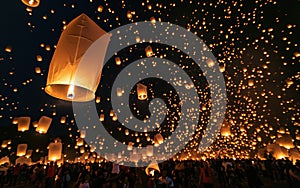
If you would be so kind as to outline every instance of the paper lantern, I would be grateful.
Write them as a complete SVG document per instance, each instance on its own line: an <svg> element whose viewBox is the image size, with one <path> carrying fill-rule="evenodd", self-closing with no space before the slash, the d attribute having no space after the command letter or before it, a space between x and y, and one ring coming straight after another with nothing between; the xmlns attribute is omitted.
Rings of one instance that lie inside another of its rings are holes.
<svg viewBox="0 0 300 188"><path fill-rule="evenodd" d="M215 63L212 59L209 58L206 62L209 68L210 66L210 68L214 67Z"/></svg>
<svg viewBox="0 0 300 188"><path fill-rule="evenodd" d="M30 124L30 122L31 118L29 117L19 117L18 120L18 131L22 131L23 132L29 130Z"/></svg>
<svg viewBox="0 0 300 188"><path fill-rule="evenodd" d="M99 6L98 6L97 10L98 12L102 12L103 10L103 6L101 5Z"/></svg>
<svg viewBox="0 0 300 188"><path fill-rule="evenodd" d="M42 56L41 55L37 55L36 58L37 61L40 62L43 60Z"/></svg>
<svg viewBox="0 0 300 188"><path fill-rule="evenodd" d="M62 116L60 120L61 125L62 124L66 123L66 117L64 116Z"/></svg>
<svg viewBox="0 0 300 188"><path fill-rule="evenodd" d="M40 67L35 67L35 73L40 74L41 72L41 71Z"/></svg>
<svg viewBox="0 0 300 188"><path fill-rule="evenodd" d="M85 151L84 147L80 147L80 153L84 153Z"/></svg>
<svg viewBox="0 0 300 188"><path fill-rule="evenodd" d="M117 88L117 96L120 97L123 95L123 89L121 88Z"/></svg>
<svg viewBox="0 0 300 188"><path fill-rule="evenodd" d="M96 98L96 103L99 104L101 100L99 96L97 97Z"/></svg>
<svg viewBox="0 0 300 188"><path fill-rule="evenodd" d="M231 135L231 133L230 126L226 125L224 126L222 126L221 129L221 135L225 137L227 137Z"/></svg>
<svg viewBox="0 0 300 188"><path fill-rule="evenodd" d="M107 46L110 38L110 34L108 34L103 30L85 14L82 14L72 21L71 21L61 35L59 40L49 68L47 83L45 90L49 95L63 100L83 102L93 100L95 97L95 92L98 86L102 69ZM100 38L103 35L103 46L97 51L99 52L96 57L88 56L83 57L88 48L93 44L93 42ZM81 63L80 69L78 69L79 63Z"/></svg>
<svg viewBox="0 0 300 188"><path fill-rule="evenodd" d="M0 165L2 165L6 163L10 164L8 163L10 163L9 157L6 156L0 159Z"/></svg>
<svg viewBox="0 0 300 188"><path fill-rule="evenodd" d="M32 154L33 150L27 150L25 157L28 158L30 158Z"/></svg>
<svg viewBox="0 0 300 188"><path fill-rule="evenodd" d="M27 144L19 144L17 147L17 156L25 156L26 154L27 148Z"/></svg>
<svg viewBox="0 0 300 188"><path fill-rule="evenodd" d="M127 150L131 151L133 148L134 143L133 142L129 142L127 148Z"/></svg>
<svg viewBox="0 0 300 188"><path fill-rule="evenodd" d="M249 79L248 82L248 86L251 86L249 87L254 86L254 80L253 79Z"/></svg>
<svg viewBox="0 0 300 188"><path fill-rule="evenodd" d="M104 114L100 114L100 117L99 119L102 123L105 119L105 118Z"/></svg>
<svg viewBox="0 0 300 188"><path fill-rule="evenodd" d="M120 57L116 57L115 59L116 65L121 65L121 61Z"/></svg>
<svg viewBox="0 0 300 188"><path fill-rule="evenodd" d="M86 136L86 130L81 130L80 133L80 138L84 139Z"/></svg>
<svg viewBox="0 0 300 188"><path fill-rule="evenodd" d="M80 138L78 138L76 145L79 146L83 146L84 144L84 139Z"/></svg>
<svg viewBox="0 0 300 188"><path fill-rule="evenodd" d="M150 165L149 164L145 170L145 171L148 176L152 175L150 176L154 176L154 172L156 169L159 173L160 171L160 170L159 166L157 162L152 162Z"/></svg>
<svg viewBox="0 0 300 188"><path fill-rule="evenodd" d="M289 157L289 153L288 150L283 147L279 146L279 144L271 144L267 146L267 151L273 155L273 157L275 157L277 159L282 159L288 157Z"/></svg>
<svg viewBox="0 0 300 188"><path fill-rule="evenodd" d="M48 147L49 147L48 154L48 160L53 161L57 161L57 160L61 159L62 149L62 143L60 142L53 142L55 143L50 143Z"/></svg>
<svg viewBox="0 0 300 188"><path fill-rule="evenodd" d="M6 148L8 145L9 141L7 140L3 140L1 146L1 148Z"/></svg>
<svg viewBox="0 0 300 188"><path fill-rule="evenodd" d="M142 84L137 84L137 91L138 99L141 100L146 100L147 98L147 86L146 86Z"/></svg>
<svg viewBox="0 0 300 188"><path fill-rule="evenodd" d="M18 124L18 119L19 118L15 117L12 122L12 124Z"/></svg>
<svg viewBox="0 0 300 188"><path fill-rule="evenodd" d="M159 133L155 135L154 140L154 146L157 147L164 142L164 140L163 136Z"/></svg>
<svg viewBox="0 0 300 188"><path fill-rule="evenodd" d="M40 3L40 0L22 0L22 2L26 5L30 7L38 7Z"/></svg>
<svg viewBox="0 0 300 188"><path fill-rule="evenodd" d="M276 142L277 143L281 146L287 149L290 149L295 147L293 143L292 137L289 135L286 134L284 135L280 138L277 139Z"/></svg>
<svg viewBox="0 0 300 188"><path fill-rule="evenodd" d="M114 114L114 116L112 118L113 121L117 121L118 119L116 114Z"/></svg>
<svg viewBox="0 0 300 188"><path fill-rule="evenodd" d="M12 53L12 46L7 46L5 49L5 51L10 53L11 51Z"/></svg>
<svg viewBox="0 0 300 188"><path fill-rule="evenodd" d="M153 55L153 51L151 46L150 45L145 48L146 55L147 57L151 57Z"/></svg>
<svg viewBox="0 0 300 188"><path fill-rule="evenodd" d="M48 133L47 132L51 124L52 120L52 118L45 116L43 116L39 119L38 124L38 125L36 129L36 132L38 132L42 134Z"/></svg>
<svg viewBox="0 0 300 188"><path fill-rule="evenodd" d="M151 157L153 156L153 146L151 145L149 145L145 148L147 148L146 151L146 156Z"/></svg>

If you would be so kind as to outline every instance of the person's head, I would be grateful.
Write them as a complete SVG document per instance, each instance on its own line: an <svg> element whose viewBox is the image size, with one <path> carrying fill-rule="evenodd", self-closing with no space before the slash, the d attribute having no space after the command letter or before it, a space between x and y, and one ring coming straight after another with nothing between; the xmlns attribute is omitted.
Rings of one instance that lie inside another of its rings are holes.
<svg viewBox="0 0 300 188"><path fill-rule="evenodd" d="M165 169L163 170L162 171L162 177L166 177L167 175L167 170Z"/></svg>

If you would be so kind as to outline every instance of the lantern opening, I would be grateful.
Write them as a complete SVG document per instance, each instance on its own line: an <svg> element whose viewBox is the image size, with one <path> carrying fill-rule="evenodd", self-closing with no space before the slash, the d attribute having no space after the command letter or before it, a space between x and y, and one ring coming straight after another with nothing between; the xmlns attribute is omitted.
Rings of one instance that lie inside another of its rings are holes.
<svg viewBox="0 0 300 188"><path fill-rule="evenodd" d="M38 7L40 3L40 0L22 0L22 2L26 5L30 7Z"/></svg>
<svg viewBox="0 0 300 188"><path fill-rule="evenodd" d="M88 89L75 85L57 84L52 84L54 85L50 85L46 86L45 91L50 95L60 99L70 101L74 101L83 102L92 100L96 97L95 96L94 92ZM75 94L76 92L76 96Z"/></svg>

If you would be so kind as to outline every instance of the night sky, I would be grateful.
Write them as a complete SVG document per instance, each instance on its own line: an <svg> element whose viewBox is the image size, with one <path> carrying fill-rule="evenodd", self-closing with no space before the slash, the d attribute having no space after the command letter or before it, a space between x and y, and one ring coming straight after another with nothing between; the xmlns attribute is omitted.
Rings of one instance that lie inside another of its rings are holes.
<svg viewBox="0 0 300 188"><path fill-rule="evenodd" d="M67 153L67 148L72 148L78 134L74 119L71 103L51 97L43 91L47 80L48 70L55 48L64 26L81 14L85 13L104 30L108 32L120 26L135 22L153 19L173 23L188 29L199 36L207 45L218 60L220 66L225 67L223 74L226 82L228 102L224 123L225 126L230 126L232 136L226 137L220 135L208 152L217 153L225 150L230 157L247 156L254 153L257 149L275 141L283 134L277 130L284 130L284 134L289 134L293 138L295 147L300 149L300 135L297 141L300 124L300 96L299 92L300 80L300 49L299 45L300 37L300 1L296 0L286 1L282 0L254 1L243 0L231 1L132 1L58 0L42 0L39 6L30 10L19 0L2 2L0 14L1 22L0 39L0 69L1 73L0 84L0 141L7 139L12 139L12 150L6 148L1 150L0 157L8 155L14 156L17 144L27 142L30 149L44 148L52 140L57 137L63 138L64 146L64 152ZM112 58L109 66L104 67L101 82L95 95L102 98L109 97L112 81L122 67L137 59L144 53L144 49L148 44L135 45L132 55L129 48L122 51L117 55L123 59L128 58L121 67L116 67ZM12 125L13 117L30 116L32 122L37 121L42 115L54 118L47 135L41 135L35 131L31 124L30 130L23 133L17 131L17 125ZM156 79L147 79L142 82L152 88L150 96L163 98L162 93L173 89L168 84ZM184 64L188 64L192 61L180 57L181 51L176 55L175 51L168 51L166 46L154 44L153 48L156 53L167 53L168 59ZM149 102L137 101L134 87L130 99L131 103L141 109L141 113L136 113L131 109L138 118L143 119L148 113L147 106ZM105 123L108 130L112 130L117 138L124 141L130 141L130 138L123 136L124 128L118 129L118 123L107 120ZM189 151L195 151L201 135L200 130L185 148ZM111 106L106 100L97 105L108 118ZM206 127L208 111L202 113L203 121L199 122L199 127ZM195 84L205 86L206 81L200 76L195 79ZM202 73L192 69L184 70L190 74ZM61 116L67 117L67 122L63 124L59 123ZM203 87L199 95L206 95L210 93ZM168 130L168 121L164 121L163 129ZM35 67L40 67L41 73L35 73ZM168 106L174 113L179 109ZM37 158L46 154L34 153ZM171 101L176 102L176 94L174 94ZM42 61L37 61L37 56L42 56ZM98 11L101 5L104 11ZM177 115L170 113L171 118ZM164 137L169 133L165 130ZM128 18L130 13L133 18ZM70 134L75 134L71 139ZM8 48L13 49L9 53Z"/></svg>

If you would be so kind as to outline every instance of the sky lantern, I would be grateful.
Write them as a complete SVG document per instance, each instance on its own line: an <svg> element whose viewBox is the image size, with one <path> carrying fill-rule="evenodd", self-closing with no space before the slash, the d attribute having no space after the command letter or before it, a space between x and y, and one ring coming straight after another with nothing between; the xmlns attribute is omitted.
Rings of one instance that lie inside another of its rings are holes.
<svg viewBox="0 0 300 188"><path fill-rule="evenodd" d="M30 158L32 154L33 150L27 150L25 157L28 158Z"/></svg>
<svg viewBox="0 0 300 188"><path fill-rule="evenodd" d="M100 77L107 45L111 36L103 30L85 14L82 14L72 21L71 21L61 35L59 40L49 68L47 83L45 89L46 93L54 97L64 100L81 102L93 100L95 97L95 92L100 81ZM93 43L95 41L101 37L103 35L103 49L98 49L99 52L96 57L88 56L83 56L87 50ZM78 68L81 63L80 69Z"/></svg>
<svg viewBox="0 0 300 188"><path fill-rule="evenodd" d="M18 124L18 117L14 117L16 118L13 118L12 124L16 124L14 125Z"/></svg>
<svg viewBox="0 0 300 188"><path fill-rule="evenodd" d="M116 65L121 65L121 61L120 57L116 57L115 59Z"/></svg>
<svg viewBox="0 0 300 188"><path fill-rule="evenodd" d="M62 124L66 123L66 117L64 116L62 116L60 120L61 125Z"/></svg>
<svg viewBox="0 0 300 188"><path fill-rule="evenodd" d="M229 127L229 125L225 125L224 127L224 124L221 128L221 135L225 137L227 137L231 135L230 125Z"/></svg>
<svg viewBox="0 0 300 188"><path fill-rule="evenodd" d="M139 83L138 85L137 83L137 91L138 99L141 100L146 100L147 98L147 86L144 85Z"/></svg>
<svg viewBox="0 0 300 188"><path fill-rule="evenodd" d="M31 118L29 117L19 117L18 120L18 131L22 131L23 132L29 130L30 124L30 122Z"/></svg>
<svg viewBox="0 0 300 188"><path fill-rule="evenodd" d="M149 164L145 170L145 171L148 176L152 175L150 176L154 176L154 173L156 169L159 173L160 171L160 170L159 166L157 162L152 162L150 165Z"/></svg>
<svg viewBox="0 0 300 188"><path fill-rule="evenodd" d="M99 96L97 96L96 99L96 103L99 104L101 100Z"/></svg>
<svg viewBox="0 0 300 188"><path fill-rule="evenodd" d="M104 114L100 114L100 117L99 119L102 123L105 119L105 118Z"/></svg>
<svg viewBox="0 0 300 188"><path fill-rule="evenodd" d="M254 79L249 79L248 82L248 86L251 86L249 87L254 86Z"/></svg>
<svg viewBox="0 0 300 188"><path fill-rule="evenodd" d="M148 148L146 150L146 154L148 157L152 157L153 155L153 145L149 145L145 148Z"/></svg>
<svg viewBox="0 0 300 188"><path fill-rule="evenodd" d="M48 130L51 124L52 120L52 118L45 116L43 116L39 119L38 124L38 125L36 129L36 132L43 133L41 134L47 133Z"/></svg>
<svg viewBox="0 0 300 188"><path fill-rule="evenodd" d="M27 148L27 144L19 144L17 147L17 156L25 156L26 154Z"/></svg>
<svg viewBox="0 0 300 188"><path fill-rule="evenodd" d="M0 160L0 165L7 163L9 164L10 162L9 157L5 156L6 157L2 157Z"/></svg>
<svg viewBox="0 0 300 188"><path fill-rule="evenodd" d="M10 53L11 51L12 53L12 48L13 50L12 46L7 46L5 49L5 51Z"/></svg>
<svg viewBox="0 0 300 188"><path fill-rule="evenodd" d="M86 136L86 130L81 130L80 133L80 138L84 139Z"/></svg>
<svg viewBox="0 0 300 188"><path fill-rule="evenodd" d="M40 0L22 0L22 1L26 6L33 7L38 7L40 3Z"/></svg>
<svg viewBox="0 0 300 188"><path fill-rule="evenodd" d="M1 146L1 148L6 148L8 145L9 141L7 140L3 140Z"/></svg>
<svg viewBox="0 0 300 188"><path fill-rule="evenodd" d="M53 143L50 143L48 147L49 147L48 154L48 160L53 161L57 161L57 160L61 159L62 151L62 144L61 142L57 142L57 141Z"/></svg>
<svg viewBox="0 0 300 188"><path fill-rule="evenodd" d="M84 139L82 138L78 138L76 145L79 146L83 146L84 144Z"/></svg>
<svg viewBox="0 0 300 188"><path fill-rule="evenodd" d="M164 140L163 136L159 133L155 135L154 140L154 146L157 147L161 144L162 144Z"/></svg>
<svg viewBox="0 0 300 188"><path fill-rule="evenodd" d="M153 55L153 51L151 46L150 45L145 48L146 55L147 57L151 57Z"/></svg>
<svg viewBox="0 0 300 188"><path fill-rule="evenodd" d="M277 143L281 146L287 149L290 149L295 147L293 143L292 137L290 135L286 134L284 135L280 138L277 139L276 142Z"/></svg>

